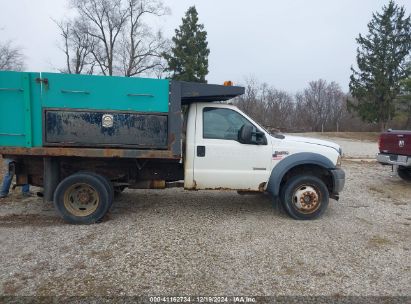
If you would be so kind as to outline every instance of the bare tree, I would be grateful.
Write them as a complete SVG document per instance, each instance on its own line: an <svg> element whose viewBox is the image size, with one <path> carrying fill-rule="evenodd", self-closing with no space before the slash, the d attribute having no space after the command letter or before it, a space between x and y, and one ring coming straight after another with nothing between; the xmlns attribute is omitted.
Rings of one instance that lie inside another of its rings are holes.
<svg viewBox="0 0 411 304"><path fill-rule="evenodd" d="M96 62L100 69L102 74L107 75L113 75L114 71L115 49L117 45L117 41L123 29L129 15L129 10L128 6L124 5L124 1L120 0L72 0L72 5L77 11L82 21L82 29L84 33L94 38L96 42L91 52Z"/></svg>
<svg viewBox="0 0 411 304"><path fill-rule="evenodd" d="M335 82L331 82L327 88L327 98L329 105L328 109L329 113L328 123L326 126L328 130L334 130L339 131L340 129L341 120L343 119L344 115L348 114L346 107L346 94L344 94L339 85Z"/></svg>
<svg viewBox="0 0 411 304"><path fill-rule="evenodd" d="M101 74L106 75L122 74L129 77L145 73L161 74L163 69L162 53L167 50L169 42L165 39L160 31L156 32L146 24L147 18L158 17L168 14L168 8L164 6L162 0L71 0L72 7L78 15L71 21L58 23L64 43L63 51L66 57L67 73L94 73L94 67L98 68Z"/></svg>
<svg viewBox="0 0 411 304"><path fill-rule="evenodd" d="M285 132L326 131L330 131L345 130L349 131L356 130L372 130L373 126L364 123L349 113L346 104L347 96L342 91L338 84L334 82L328 83L321 79L317 81L310 82L309 86L301 92L296 94L295 97L284 91L278 90L266 84L261 84L254 79L248 79L245 86L246 90L245 94L237 98L235 102L238 107L269 129Z"/></svg>
<svg viewBox="0 0 411 304"><path fill-rule="evenodd" d="M128 0L128 19L124 27L121 43L121 50L119 53L122 72L125 76L131 77L148 71L163 65L162 60L162 55L168 46L168 40L164 38L161 32L153 33L153 30L143 21L147 17L159 17L168 14L168 10L161 1L155 0Z"/></svg>
<svg viewBox="0 0 411 304"><path fill-rule="evenodd" d="M305 128L309 128L313 131L317 131L336 130L343 115L345 100L345 95L342 91L339 85L334 82L328 83L324 80L320 79L320 80L310 82L308 87L301 92L296 94L296 110L301 119L300 122Z"/></svg>
<svg viewBox="0 0 411 304"><path fill-rule="evenodd" d="M155 66L149 71L152 76L158 79L168 78L167 77L168 74L166 70L167 68L167 63L164 59L164 57L160 57L155 60L159 63Z"/></svg>
<svg viewBox="0 0 411 304"><path fill-rule="evenodd" d="M246 86L245 94L236 98L234 102L238 107L254 119L269 129L278 130L289 130L293 125L293 119L294 103L291 95L284 91L281 91L271 87L266 83L261 84L256 80L252 78L246 79Z"/></svg>
<svg viewBox="0 0 411 304"><path fill-rule="evenodd" d="M303 103L300 105L304 109L305 115L304 122L308 125L312 126L312 131L321 131L329 118L328 116L329 108L329 104L327 101L327 96L326 91L327 85L326 81L321 79L319 80L310 82L308 88L304 89L302 93L297 96L297 102Z"/></svg>
<svg viewBox="0 0 411 304"><path fill-rule="evenodd" d="M63 45L61 48L65 55L66 59L66 68L59 71L71 74L80 74L84 73L89 74L93 74L96 63L93 54L96 42L95 38L89 35L83 28L87 25L79 19L71 21L64 21L60 22L54 21L60 29L60 34L63 40Z"/></svg>
<svg viewBox="0 0 411 304"><path fill-rule="evenodd" d="M11 41L9 41L5 43L0 43L0 70L11 70L20 71L24 70L25 66L24 62L25 58L23 54L19 48L15 46L13 46Z"/></svg>
<svg viewBox="0 0 411 304"><path fill-rule="evenodd" d="M262 106L261 96L262 86L256 79L252 78L247 78L245 86L245 94L238 97L233 101L239 108L250 116L257 120L261 123L263 123L263 120L261 116L261 110Z"/></svg>
<svg viewBox="0 0 411 304"><path fill-rule="evenodd" d="M280 130L290 130L294 125L293 118L294 107L295 109L294 102L292 96L288 93L284 91L278 90L273 88L269 88L265 100L265 114L266 118L264 124L268 127Z"/></svg>
<svg viewBox="0 0 411 304"><path fill-rule="evenodd" d="M350 113L347 108L347 102L348 96L342 91L340 86L334 82L328 83L324 80L319 80L310 82L308 87L301 92L296 94L295 98L296 108L295 106L296 124L299 129L310 131L360 131L372 130L376 127L371 124L363 122L355 115Z"/></svg>

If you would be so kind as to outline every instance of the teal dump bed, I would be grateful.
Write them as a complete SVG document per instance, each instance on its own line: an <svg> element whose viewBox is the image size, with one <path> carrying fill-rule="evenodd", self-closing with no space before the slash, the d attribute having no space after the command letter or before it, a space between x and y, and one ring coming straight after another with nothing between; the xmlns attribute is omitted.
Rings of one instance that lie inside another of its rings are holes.
<svg viewBox="0 0 411 304"><path fill-rule="evenodd" d="M95 139L104 142L108 138L113 138L113 130L110 130L110 122L121 121L123 129L117 130L119 139L130 138L134 134L127 131L131 125L140 131L144 129L142 124L150 124L150 130L154 128L160 129L163 123L167 131L167 115L169 111L169 80L134 78L45 73L6 72L1 71L0 76L0 147L41 147L45 145L45 137L49 136L51 144L54 137L62 134L67 141L62 144L70 144L73 138L84 138L93 131L92 125L78 125L76 130L66 132L62 129L72 126L79 117L85 121L91 122L95 119L104 120L107 128L106 132L101 132L101 138ZM165 139L165 146L167 143L167 134L161 134ZM143 123L140 115L145 115ZM44 123L48 117L50 122ZM114 145L122 143L110 143Z"/></svg>

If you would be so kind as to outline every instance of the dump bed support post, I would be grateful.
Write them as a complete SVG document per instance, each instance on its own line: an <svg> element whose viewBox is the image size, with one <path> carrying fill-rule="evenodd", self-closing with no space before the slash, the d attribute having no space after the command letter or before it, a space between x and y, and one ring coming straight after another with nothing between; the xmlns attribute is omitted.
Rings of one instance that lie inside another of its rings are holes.
<svg viewBox="0 0 411 304"><path fill-rule="evenodd" d="M182 96L181 93L181 83L176 81L170 81L170 92L168 126L169 137L168 140L169 148L172 152L175 157L181 157L182 153L181 131L183 123L182 124L181 103Z"/></svg>
<svg viewBox="0 0 411 304"><path fill-rule="evenodd" d="M59 160L56 158L45 157L43 160L44 161L43 184L44 193L43 194L43 198L44 202L52 202L53 198L54 192L60 180Z"/></svg>

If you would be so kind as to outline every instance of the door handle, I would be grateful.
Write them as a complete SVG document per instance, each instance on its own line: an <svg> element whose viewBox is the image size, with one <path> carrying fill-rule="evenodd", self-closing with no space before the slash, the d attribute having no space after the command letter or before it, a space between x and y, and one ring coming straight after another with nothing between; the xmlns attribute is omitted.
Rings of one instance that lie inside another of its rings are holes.
<svg viewBox="0 0 411 304"><path fill-rule="evenodd" d="M205 157L206 147L204 146L197 146L197 157Z"/></svg>

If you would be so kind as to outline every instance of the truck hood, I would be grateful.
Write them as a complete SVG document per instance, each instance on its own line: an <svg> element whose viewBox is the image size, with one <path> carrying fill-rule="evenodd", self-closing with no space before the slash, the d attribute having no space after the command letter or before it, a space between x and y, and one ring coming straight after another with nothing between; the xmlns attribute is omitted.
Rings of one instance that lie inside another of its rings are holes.
<svg viewBox="0 0 411 304"><path fill-rule="evenodd" d="M328 147L335 149L339 154L341 151L341 149L339 145L335 143L329 141L312 138L295 136L288 135L284 135L284 140L292 142L296 142L310 144Z"/></svg>

